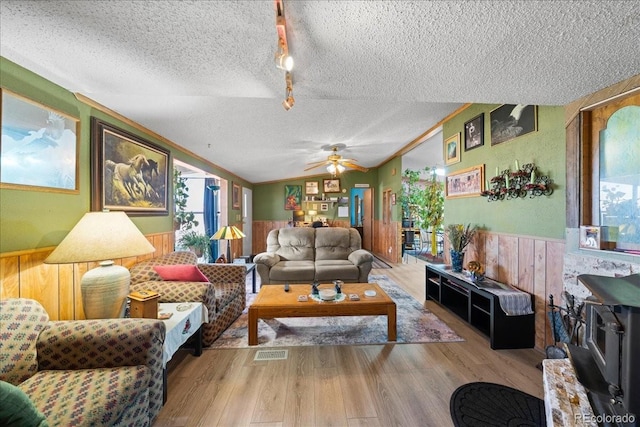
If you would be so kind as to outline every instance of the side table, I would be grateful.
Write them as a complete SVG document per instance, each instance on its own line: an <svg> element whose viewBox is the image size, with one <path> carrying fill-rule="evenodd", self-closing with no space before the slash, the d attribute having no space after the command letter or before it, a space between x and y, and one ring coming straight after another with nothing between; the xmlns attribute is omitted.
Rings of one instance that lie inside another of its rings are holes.
<svg viewBox="0 0 640 427"><path fill-rule="evenodd" d="M200 302L187 302L183 303L159 303L159 313L172 313L171 318L163 320L166 326L166 334L163 349L163 402L166 402L167 396L167 370L166 365L175 353L190 337L195 335L195 344L194 355L199 357L202 353L202 325L208 322L208 309Z"/></svg>

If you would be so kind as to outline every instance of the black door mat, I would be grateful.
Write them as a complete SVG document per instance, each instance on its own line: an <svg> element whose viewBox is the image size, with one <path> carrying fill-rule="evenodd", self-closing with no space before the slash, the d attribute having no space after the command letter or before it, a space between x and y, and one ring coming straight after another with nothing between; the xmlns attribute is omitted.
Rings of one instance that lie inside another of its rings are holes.
<svg viewBox="0 0 640 427"><path fill-rule="evenodd" d="M485 427L502 426L506 427L525 426L546 427L544 400L507 386L483 382L475 382L460 386L452 394L450 401L450 410L453 423L457 427Z"/></svg>

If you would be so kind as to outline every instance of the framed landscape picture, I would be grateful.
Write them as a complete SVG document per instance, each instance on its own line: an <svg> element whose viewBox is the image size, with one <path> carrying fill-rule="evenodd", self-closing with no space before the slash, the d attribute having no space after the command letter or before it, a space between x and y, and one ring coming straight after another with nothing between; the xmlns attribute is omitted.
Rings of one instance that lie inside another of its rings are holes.
<svg viewBox="0 0 640 427"><path fill-rule="evenodd" d="M92 116L91 125L92 151L91 156L91 198L93 211L100 211L104 209L124 211L132 215L168 215L168 194L170 170L170 155L169 151L144 139L111 125Z"/></svg>
<svg viewBox="0 0 640 427"><path fill-rule="evenodd" d="M0 187L27 190L68 193L79 193L78 149L79 145L79 120L64 113L18 95L5 89L1 89L1 100Z"/></svg>
<svg viewBox="0 0 640 427"><path fill-rule="evenodd" d="M533 132L537 131L537 109L535 105L511 104L505 104L495 109L490 112L491 134L491 145L499 144Z"/></svg>
<svg viewBox="0 0 640 427"><path fill-rule="evenodd" d="M474 148L484 145L484 113L479 115L468 121L464 123L465 135L465 151L468 151Z"/></svg>
<svg viewBox="0 0 640 427"><path fill-rule="evenodd" d="M446 198L472 197L479 196L484 189L484 164L482 164L451 173L446 177L445 194Z"/></svg>
<svg viewBox="0 0 640 427"><path fill-rule="evenodd" d="M444 154L445 164L448 165L457 163L461 161L460 152L460 132L444 140Z"/></svg>

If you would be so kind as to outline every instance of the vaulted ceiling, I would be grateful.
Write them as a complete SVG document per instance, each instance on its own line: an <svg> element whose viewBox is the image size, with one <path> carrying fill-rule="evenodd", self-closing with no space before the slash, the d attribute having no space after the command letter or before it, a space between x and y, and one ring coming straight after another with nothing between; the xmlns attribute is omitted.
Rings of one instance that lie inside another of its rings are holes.
<svg viewBox="0 0 640 427"><path fill-rule="evenodd" d="M341 154L356 159L362 166L375 167L393 156L464 103L511 103L561 105L639 73L640 7L638 1L355 1L283 0L289 53L294 57L293 82L294 107L286 112L281 104L285 96L284 72L275 67L274 56L277 46L274 1L138 1L116 0L86 1L41 1L1 0L0 54L73 92L77 92L125 116L250 182L264 182L321 173L320 169L303 172L307 163L324 159L329 153L322 148L335 143L348 146ZM440 146L429 155L440 159L425 159L425 166L442 163Z"/></svg>

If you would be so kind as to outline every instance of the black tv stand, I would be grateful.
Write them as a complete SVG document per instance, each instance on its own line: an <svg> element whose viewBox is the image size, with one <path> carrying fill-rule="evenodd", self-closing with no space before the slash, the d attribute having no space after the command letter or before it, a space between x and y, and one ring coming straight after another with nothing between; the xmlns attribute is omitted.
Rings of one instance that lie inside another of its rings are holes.
<svg viewBox="0 0 640 427"><path fill-rule="evenodd" d="M533 348L535 344L535 313L530 314L510 316L503 311L497 296L468 281L455 276L444 265L427 264L425 291L427 300L434 300L457 315L489 337L491 349L504 349ZM531 307L534 311L534 299L531 294Z"/></svg>

